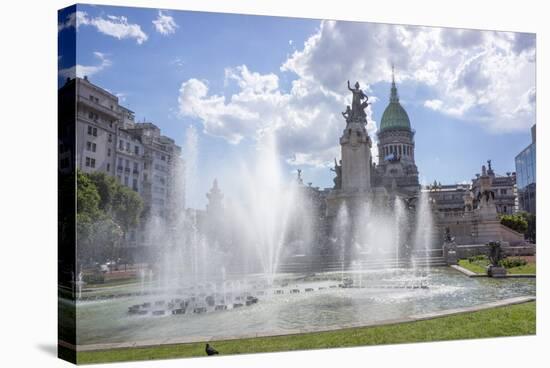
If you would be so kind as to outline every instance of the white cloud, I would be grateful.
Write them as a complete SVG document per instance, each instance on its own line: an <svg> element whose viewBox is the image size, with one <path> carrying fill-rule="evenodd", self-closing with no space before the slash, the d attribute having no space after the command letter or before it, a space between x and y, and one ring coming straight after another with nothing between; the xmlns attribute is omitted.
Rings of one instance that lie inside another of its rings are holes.
<svg viewBox="0 0 550 368"><path fill-rule="evenodd" d="M60 32L65 29L66 29L77 26L76 25L76 13L72 13L68 14L63 22L58 23L58 32Z"/></svg>
<svg viewBox="0 0 550 368"><path fill-rule="evenodd" d="M438 99L434 99L430 100L426 100L424 103L424 106L434 110L436 111L441 109L442 104L443 106L443 101L442 101Z"/></svg>
<svg viewBox="0 0 550 368"><path fill-rule="evenodd" d="M174 20L172 16L167 15L163 13L159 9L158 14L156 19L152 21L155 27L156 31L163 35L167 35L175 33L176 29L178 26Z"/></svg>
<svg viewBox="0 0 550 368"><path fill-rule="evenodd" d="M268 131L274 133L279 143L280 152L290 164L299 165L328 166L338 152L338 139L346 124L340 113L345 105L351 103L346 98L322 88L315 82L301 79L293 81L289 92L282 92L276 74L261 74L250 71L245 65L226 70L226 83L233 83L238 87L238 91L227 99L223 96L209 93L207 82L191 79L182 83L178 100L180 114L200 119L207 134L222 137L232 144L238 144L244 139L258 140ZM376 129L372 121L368 129ZM368 113L370 118L370 107Z"/></svg>
<svg viewBox="0 0 550 368"><path fill-rule="evenodd" d="M128 19L123 16L119 16L107 15L105 18L101 17L89 17L87 13L83 11L77 11L76 18L76 24L77 28L81 26L93 26L101 33L111 36L118 39L135 39L139 45L148 40L147 34L142 31L141 27L137 24L128 23Z"/></svg>
<svg viewBox="0 0 550 368"><path fill-rule="evenodd" d="M124 103L126 102L126 98L127 94L125 93L115 93L115 95L119 100L120 103Z"/></svg>
<svg viewBox="0 0 550 368"><path fill-rule="evenodd" d="M315 33L280 66L280 73L290 72L295 77L288 91L281 88L278 75L273 73L262 74L249 70L245 65L226 69L224 87L237 86L237 91L227 96L222 92L210 93L207 81L192 79L182 83L178 100L180 114L200 119L206 133L224 138L235 145L247 138L257 140L267 129L275 132L286 160L293 165L329 166L338 153L338 140L345 123L340 113L351 100L345 85L346 80L359 81L363 89L372 95L370 86L380 82L388 82L391 77L391 64L395 63L397 83L406 81L410 84L423 87L417 101L409 101L460 119L477 124L491 131L505 132L527 129L534 119L534 44L530 35L517 38L513 33L468 31L463 30L362 23L323 21ZM367 109L369 135L376 140L376 125L369 105ZM377 96L370 96L369 103L379 103ZM388 98L384 95L380 102L385 104ZM373 156L378 155L374 143Z"/></svg>
<svg viewBox="0 0 550 368"><path fill-rule="evenodd" d="M171 65L175 65L176 67L180 68L184 67L185 63L185 61L181 58L177 57L170 62Z"/></svg>
<svg viewBox="0 0 550 368"><path fill-rule="evenodd" d="M77 65L69 68L63 69L59 71L59 75L64 78L73 78L76 76L82 78L86 76L90 77L108 67L113 63L107 58L105 54L97 51L93 55L99 60L99 64L95 65L89 65L89 66L77 64Z"/></svg>
<svg viewBox="0 0 550 368"><path fill-rule="evenodd" d="M336 92L343 79L357 79L373 84L382 81L388 81L391 63L395 63L398 81L406 80L427 86L432 97L427 107L436 108L442 113L467 121L477 123L490 131L501 132L524 130L531 125L534 118L518 114L519 97L533 88L535 84L535 38L533 34L437 28L378 24L324 21L318 31L305 42L303 49L297 51L282 65L282 70L294 72L301 78L315 79L324 87Z"/></svg>

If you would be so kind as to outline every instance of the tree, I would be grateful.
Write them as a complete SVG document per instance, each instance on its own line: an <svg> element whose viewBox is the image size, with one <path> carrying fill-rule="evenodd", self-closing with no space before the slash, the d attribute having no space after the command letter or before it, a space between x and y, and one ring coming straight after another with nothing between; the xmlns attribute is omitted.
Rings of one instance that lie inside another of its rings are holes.
<svg viewBox="0 0 550 368"><path fill-rule="evenodd" d="M108 260L116 258L118 247L127 231L138 224L143 205L141 197L135 192L128 188L117 183L115 179L103 173L88 174L78 171L77 176L77 234L78 238L77 257L80 264L99 262L102 263Z"/></svg>
<svg viewBox="0 0 550 368"><path fill-rule="evenodd" d="M518 214L513 214L515 215L505 215L501 216L500 221L501 224L523 234L525 234L527 230L528 225L527 221L522 215Z"/></svg>
<svg viewBox="0 0 550 368"><path fill-rule="evenodd" d="M97 218L102 214L99 207L101 198L97 189L94 183L90 178L90 177L83 173L79 171L77 173L77 214L85 214L92 218Z"/></svg>
<svg viewBox="0 0 550 368"><path fill-rule="evenodd" d="M125 233L131 228L139 224L140 215L143 208L143 203L141 197L134 191L124 186L118 185L117 189L112 200L111 207L114 220L120 225Z"/></svg>
<svg viewBox="0 0 550 368"><path fill-rule="evenodd" d="M115 178L106 174L102 172L95 172L97 173L88 174L89 179L94 183L98 192L100 199L99 208L108 213L111 209L111 205L114 197L120 185L117 183Z"/></svg>
<svg viewBox="0 0 550 368"><path fill-rule="evenodd" d="M536 243L536 215L526 212L519 212L517 215L522 217L527 223L527 227L525 233L525 237L534 243Z"/></svg>

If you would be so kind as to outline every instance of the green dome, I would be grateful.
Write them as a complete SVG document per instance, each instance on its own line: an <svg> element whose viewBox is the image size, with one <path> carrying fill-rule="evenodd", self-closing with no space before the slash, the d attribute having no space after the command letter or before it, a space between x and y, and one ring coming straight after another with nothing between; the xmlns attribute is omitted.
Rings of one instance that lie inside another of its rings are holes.
<svg viewBox="0 0 550 368"><path fill-rule="evenodd" d="M410 130L411 128L410 121L408 115L404 109L398 101L392 101L386 108L382 116L380 130L393 129L405 129Z"/></svg>
<svg viewBox="0 0 550 368"><path fill-rule="evenodd" d="M380 131L388 129L402 129L411 130L410 121L408 115L402 106L400 105L394 78L392 72L392 82L390 98L390 103L386 108L382 116L380 127Z"/></svg>

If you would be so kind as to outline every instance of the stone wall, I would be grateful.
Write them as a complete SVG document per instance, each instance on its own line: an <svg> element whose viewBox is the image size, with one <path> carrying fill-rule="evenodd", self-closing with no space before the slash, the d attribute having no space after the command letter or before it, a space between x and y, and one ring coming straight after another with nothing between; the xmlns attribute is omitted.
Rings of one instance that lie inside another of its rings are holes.
<svg viewBox="0 0 550 368"><path fill-rule="evenodd" d="M459 259L464 259L475 256L480 255L488 255L488 247L484 244L474 244L472 245L461 245L457 246L457 255ZM536 245L512 246L503 245L503 251L506 256L532 256L536 254Z"/></svg>

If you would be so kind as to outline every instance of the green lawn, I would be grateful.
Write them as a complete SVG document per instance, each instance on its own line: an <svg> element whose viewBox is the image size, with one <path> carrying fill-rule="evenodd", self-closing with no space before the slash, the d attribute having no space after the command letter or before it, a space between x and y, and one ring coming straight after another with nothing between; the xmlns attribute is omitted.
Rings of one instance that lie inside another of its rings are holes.
<svg viewBox="0 0 550 368"><path fill-rule="evenodd" d="M489 263L488 260L476 260L471 262L467 259L463 259L459 260L459 266L460 266L473 272L480 274L486 274L486 267ZM529 263L525 265L509 268L506 269L509 274L536 274L536 263Z"/></svg>
<svg viewBox="0 0 550 368"><path fill-rule="evenodd" d="M508 273L513 274L536 274L536 263L528 263L528 264L524 266L520 266L508 269Z"/></svg>
<svg viewBox="0 0 550 368"><path fill-rule="evenodd" d="M524 335L536 334L536 309L535 302L527 303L421 321L373 327L353 328L327 332L248 339L217 341L211 343L222 355L266 352L345 347L445 340ZM77 358L79 364L85 364L109 362L205 356L204 343L193 343L141 348L128 348L89 352L79 352Z"/></svg>
<svg viewBox="0 0 550 368"><path fill-rule="evenodd" d="M486 272L486 267L488 264L488 262L482 261L469 262L467 259L463 259L459 260L458 265L470 271L480 274L485 274Z"/></svg>
<svg viewBox="0 0 550 368"><path fill-rule="evenodd" d="M131 278L124 278L105 281L104 283L89 283L85 285L85 289L100 289L105 287L118 286L135 284L139 284L139 280L137 278L133 277Z"/></svg>

